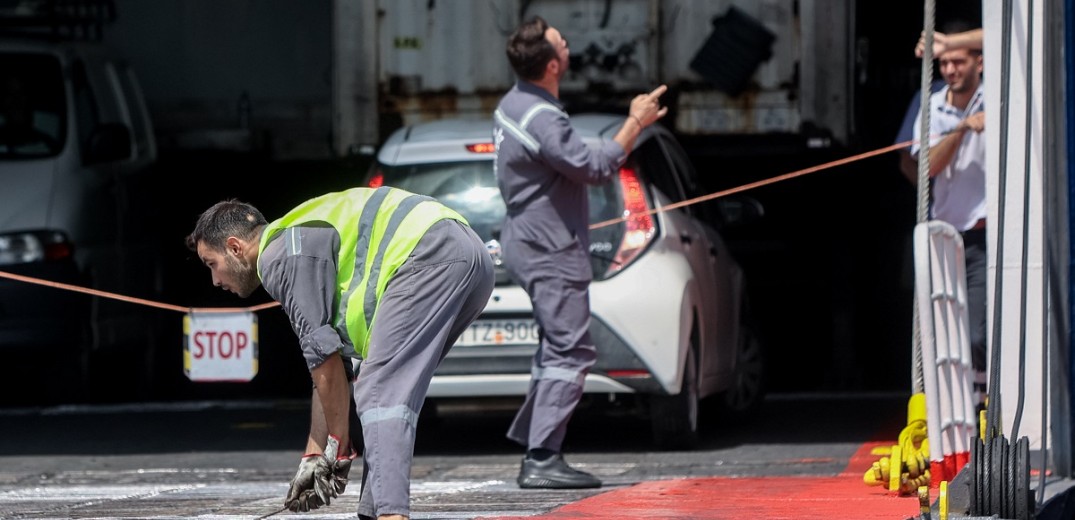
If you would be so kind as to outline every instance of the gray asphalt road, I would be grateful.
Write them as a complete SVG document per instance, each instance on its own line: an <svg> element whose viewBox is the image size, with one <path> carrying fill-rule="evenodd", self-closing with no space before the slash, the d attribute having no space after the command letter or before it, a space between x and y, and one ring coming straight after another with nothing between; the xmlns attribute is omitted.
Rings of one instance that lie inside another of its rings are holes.
<svg viewBox="0 0 1075 520"><path fill-rule="evenodd" d="M308 406L303 402L212 402L0 410L0 518L256 518L278 511L301 452L307 428ZM648 424L636 419L580 410L566 446L569 461L602 477L608 490L644 481L693 476L836 475L845 468L848 458L865 441L896 437L905 419L905 395L783 395L771 397L758 415L748 420L707 415L700 448L688 452L655 452L650 448ZM502 437L511 415L487 412L449 415L420 424L412 484L414 519L531 516L602 491L523 491L513 484L522 450ZM357 503L357 485L327 508L305 517L353 518ZM285 512L276 516L301 516Z"/></svg>

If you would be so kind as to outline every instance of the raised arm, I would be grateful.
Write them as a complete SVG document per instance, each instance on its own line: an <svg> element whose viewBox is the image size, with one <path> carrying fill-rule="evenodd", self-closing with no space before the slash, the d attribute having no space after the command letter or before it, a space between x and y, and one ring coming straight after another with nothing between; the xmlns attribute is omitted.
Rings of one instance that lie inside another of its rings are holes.
<svg viewBox="0 0 1075 520"><path fill-rule="evenodd" d="M644 128L667 114L667 107L661 107L659 98L667 91L667 85L661 85L648 94L640 94L632 100L627 118L620 130L613 139L622 146L626 153L630 153L638 136Z"/></svg>
<svg viewBox="0 0 1075 520"><path fill-rule="evenodd" d="M934 32L933 46L933 56L935 57L946 51L962 48L981 50L983 47L983 30L980 28L957 33L949 34L938 32ZM915 49L915 53L916 57L923 57L925 46L925 37L923 33L917 43Z"/></svg>

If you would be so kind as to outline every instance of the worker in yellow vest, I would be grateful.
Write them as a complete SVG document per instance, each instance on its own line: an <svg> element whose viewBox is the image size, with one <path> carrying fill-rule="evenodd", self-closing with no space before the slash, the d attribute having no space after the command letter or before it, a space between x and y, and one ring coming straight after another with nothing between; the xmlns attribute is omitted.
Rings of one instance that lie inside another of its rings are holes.
<svg viewBox="0 0 1075 520"><path fill-rule="evenodd" d="M493 266L484 245L462 216L431 198L388 187L352 189L311 199L270 224L255 207L232 199L215 204L200 216L186 243L211 271L213 284L245 298L261 286L282 305L299 340L313 382L311 428L305 451L284 503L292 511L307 511L327 504L344 490L354 452L349 441L350 390L353 395L364 438L362 490L358 510L359 518L409 518L409 480L416 425L434 371L458 337L485 307L493 287Z"/></svg>

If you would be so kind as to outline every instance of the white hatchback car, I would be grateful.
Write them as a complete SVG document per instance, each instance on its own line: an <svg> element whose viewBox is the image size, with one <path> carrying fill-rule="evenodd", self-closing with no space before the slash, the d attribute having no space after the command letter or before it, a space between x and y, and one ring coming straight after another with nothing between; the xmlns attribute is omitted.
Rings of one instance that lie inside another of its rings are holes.
<svg viewBox="0 0 1075 520"><path fill-rule="evenodd" d="M591 334L599 355L585 382L585 392L633 404L630 409L650 416L655 443L663 447L690 447L697 439L700 399L720 394L723 407L737 413L754 409L764 396L762 347L749 326L742 271L711 223L720 227L748 215L760 216L760 207L744 197L647 214L648 211L698 196L692 163L669 131L654 124L643 132L616 181L589 189L591 223L600 223L631 215L626 221L592 228ZM367 178L370 186L389 185L434 197L463 214L486 243L498 266L496 286L484 312L454 346L434 376L429 394L432 399L525 396L530 380L530 366L541 332L534 320L528 295L512 282L500 264L498 234L506 212L493 171L492 121L443 120L406 127L393 133L380 150ZM574 129L590 144L612 140L624 117L585 113L571 118Z"/></svg>

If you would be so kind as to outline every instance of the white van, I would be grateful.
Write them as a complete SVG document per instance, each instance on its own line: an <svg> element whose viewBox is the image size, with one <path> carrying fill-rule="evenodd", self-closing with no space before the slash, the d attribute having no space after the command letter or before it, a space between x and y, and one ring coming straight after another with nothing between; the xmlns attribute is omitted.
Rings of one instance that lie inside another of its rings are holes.
<svg viewBox="0 0 1075 520"><path fill-rule="evenodd" d="M145 177L158 156L151 123L133 70L98 42L0 33L0 164L0 271L86 286L116 293L150 298L160 285L158 259L153 250L153 201L145 190L135 195L133 186L152 186ZM120 377L125 399L131 397L152 378L154 318L141 306L0 278L0 358L8 367L5 372L30 378L41 367L53 376L45 381L65 401L80 401L86 395L69 393L87 388L79 383L100 384ZM122 374L101 369L125 367Z"/></svg>

